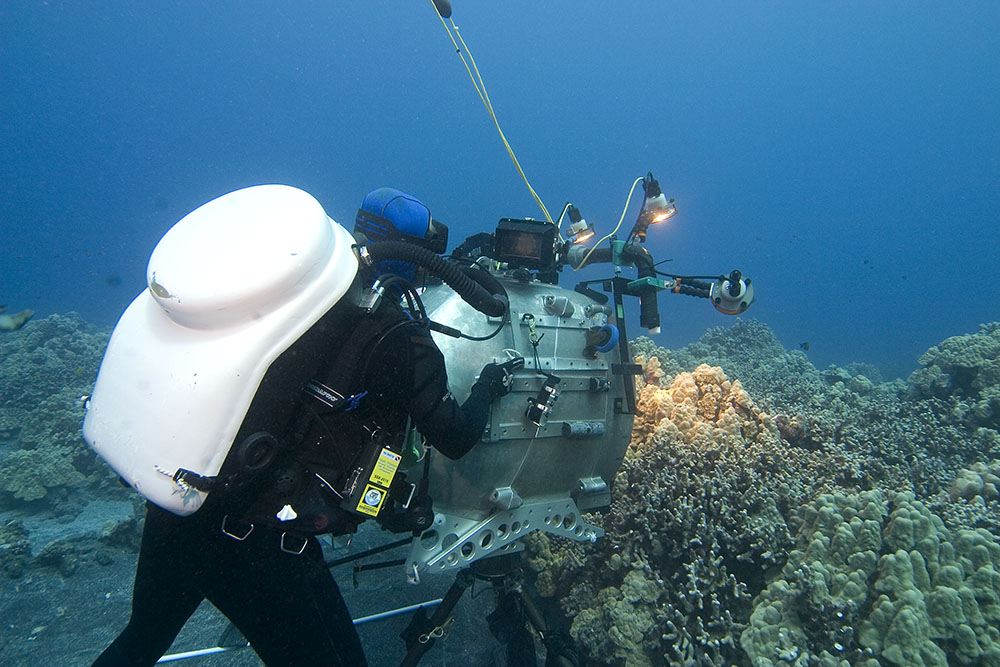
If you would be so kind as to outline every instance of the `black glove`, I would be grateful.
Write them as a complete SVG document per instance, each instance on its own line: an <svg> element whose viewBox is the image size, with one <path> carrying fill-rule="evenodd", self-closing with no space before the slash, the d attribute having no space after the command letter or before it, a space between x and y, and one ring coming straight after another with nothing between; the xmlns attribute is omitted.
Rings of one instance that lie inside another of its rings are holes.
<svg viewBox="0 0 1000 667"><path fill-rule="evenodd" d="M521 356L500 364L489 363L483 368L476 383L482 383L487 387L493 401L511 392L513 383L513 371L524 367L524 360Z"/></svg>

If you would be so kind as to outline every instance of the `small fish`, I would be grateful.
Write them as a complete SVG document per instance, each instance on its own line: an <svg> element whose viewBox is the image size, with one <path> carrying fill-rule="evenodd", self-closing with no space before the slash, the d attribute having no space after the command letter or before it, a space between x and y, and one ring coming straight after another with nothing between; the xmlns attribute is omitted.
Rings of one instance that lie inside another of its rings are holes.
<svg viewBox="0 0 1000 667"><path fill-rule="evenodd" d="M800 348L805 351L808 351L810 348L810 343L808 342L804 342L800 343Z"/></svg>

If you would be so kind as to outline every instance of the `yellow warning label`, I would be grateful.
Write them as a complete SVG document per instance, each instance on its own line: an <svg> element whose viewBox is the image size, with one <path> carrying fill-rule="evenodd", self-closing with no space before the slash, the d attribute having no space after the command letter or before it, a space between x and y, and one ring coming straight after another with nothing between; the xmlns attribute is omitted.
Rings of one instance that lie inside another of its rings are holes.
<svg viewBox="0 0 1000 667"><path fill-rule="evenodd" d="M388 494L387 490L368 484L356 508L357 511L373 517L377 516L385 499Z"/></svg>
<svg viewBox="0 0 1000 667"><path fill-rule="evenodd" d="M380 453L370 477L370 482L378 485L382 487L389 488L402 458L400 454L396 454L387 448L383 448Z"/></svg>

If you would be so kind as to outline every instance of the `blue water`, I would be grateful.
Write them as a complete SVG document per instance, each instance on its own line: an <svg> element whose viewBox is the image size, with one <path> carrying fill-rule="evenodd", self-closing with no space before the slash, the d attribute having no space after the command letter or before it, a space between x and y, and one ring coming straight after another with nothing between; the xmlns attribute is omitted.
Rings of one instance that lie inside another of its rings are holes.
<svg viewBox="0 0 1000 667"><path fill-rule="evenodd" d="M674 273L723 273L737 267L754 280L758 301L747 314L768 323L789 348L808 341L814 364L872 361L891 374L908 372L926 347L1000 316L1000 292L994 286L1000 204L1000 2L672 3L454 1L454 17L478 62L502 125L534 187L554 215L570 200L605 234L618 219L631 181L651 170L680 209L675 219L649 233L648 249ZM244 2L78 2L6 0L0 14L0 303L45 314L75 310L99 324L111 324L144 284L145 263L156 241L175 220L215 196L252 183L285 182L311 191L335 219L349 221L366 191L385 184L417 193L452 230L453 243L503 217L541 216L505 151L429 2L264 1ZM696 339L705 328L732 322L701 300L662 294L663 346L676 347ZM624 231L637 215L634 201Z"/></svg>

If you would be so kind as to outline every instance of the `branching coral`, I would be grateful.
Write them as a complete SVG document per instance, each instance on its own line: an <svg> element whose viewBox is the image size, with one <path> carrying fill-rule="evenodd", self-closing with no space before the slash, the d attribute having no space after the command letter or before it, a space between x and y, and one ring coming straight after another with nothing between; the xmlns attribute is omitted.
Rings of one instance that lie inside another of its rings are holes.
<svg viewBox="0 0 1000 667"><path fill-rule="evenodd" d="M739 664L744 659L735 639L749 618L751 597L764 586L764 571L781 566L785 549L793 544L782 512L830 484L838 465L831 453L790 448L781 441L774 420L760 409L738 382L730 382L721 369L703 366L677 376L666 386L659 385L662 372L656 359L646 362L646 383L639 393L639 410L628 455L614 486L614 502L602 521L608 536L592 547L551 546L551 592L557 594L574 621L571 632L596 660L623 660L628 664ZM570 567L570 560L585 562L582 568ZM647 587L657 595L634 593ZM563 553L579 554L574 558L558 558Z"/></svg>

